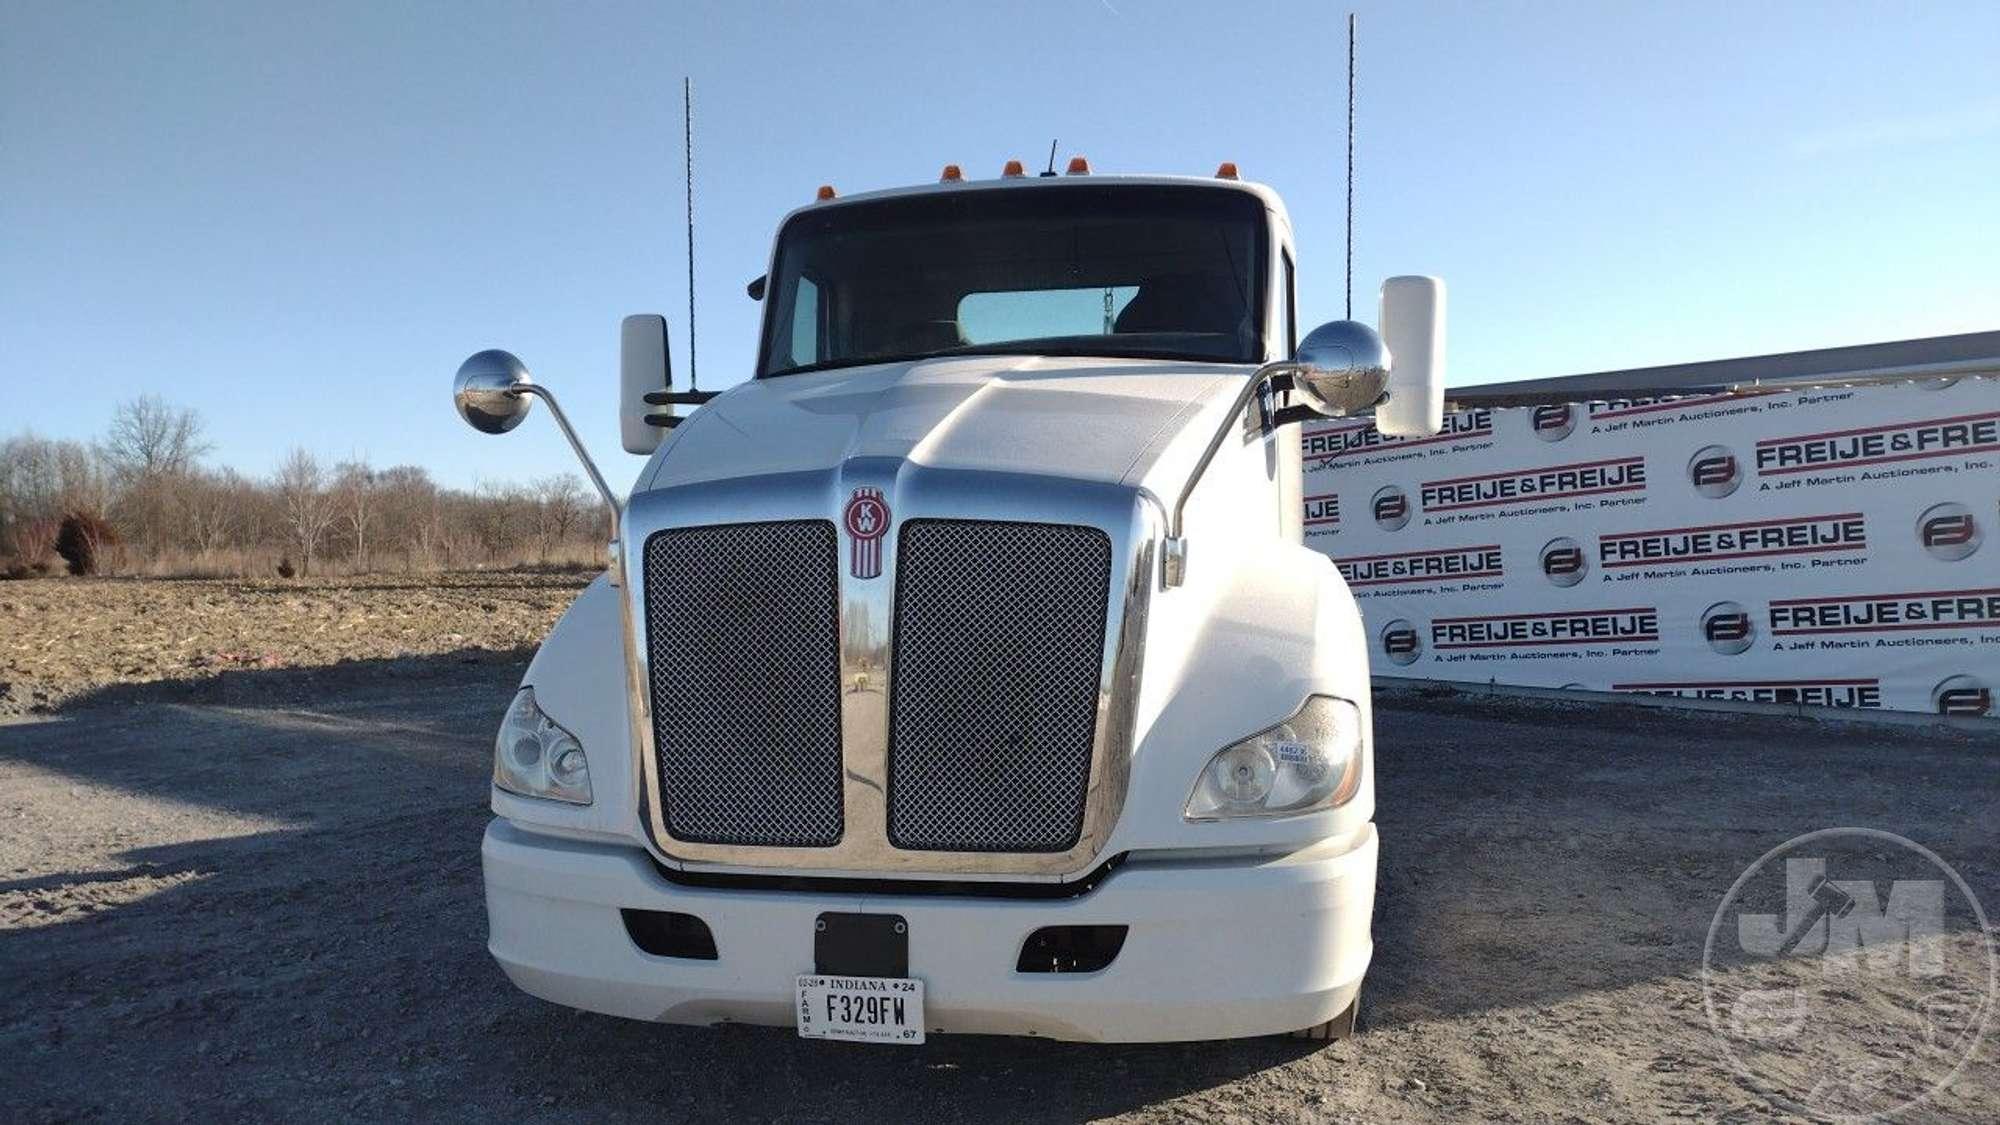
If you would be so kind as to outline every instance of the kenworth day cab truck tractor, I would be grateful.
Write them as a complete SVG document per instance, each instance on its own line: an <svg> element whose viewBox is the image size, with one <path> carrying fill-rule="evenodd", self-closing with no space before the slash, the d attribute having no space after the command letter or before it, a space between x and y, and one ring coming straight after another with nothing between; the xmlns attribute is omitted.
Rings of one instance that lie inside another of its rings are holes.
<svg viewBox="0 0 2000 1125"><path fill-rule="evenodd" d="M481 351L457 372L455 405L476 429L504 433L543 397L615 512L609 572L582 593L541 647L502 721L482 855L492 954L519 988L559 1004L656 1022L791 1025L805 1036L916 1044L930 1032L998 1033L1100 1041L1194 1040L1285 1033L1337 1038L1352 1029L1368 964L1377 861L1368 654L1355 605L1330 559L1303 546L1299 420L1370 411L1385 434L1435 433L1442 420L1443 290L1435 278L1392 278L1381 290L1381 333L1345 320L1296 338L1293 232L1279 196L1223 167L1214 179L1095 176L1080 159L1067 175L966 181L951 167L939 184L819 200L785 217L753 295L765 306L756 376L718 394L672 390L661 317L624 321L621 423L625 449L651 456L624 504L610 493L553 399L510 354Z"/></svg>

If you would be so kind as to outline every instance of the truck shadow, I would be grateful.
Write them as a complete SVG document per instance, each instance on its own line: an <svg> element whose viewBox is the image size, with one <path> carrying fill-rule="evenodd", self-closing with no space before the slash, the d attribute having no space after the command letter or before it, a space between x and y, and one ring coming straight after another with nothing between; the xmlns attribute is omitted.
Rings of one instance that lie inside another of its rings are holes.
<svg viewBox="0 0 2000 1125"><path fill-rule="evenodd" d="M519 676L521 654L456 654L335 669L246 671L207 687L117 687L46 720L0 726L5 805L38 843L0 871L0 1040L28 1116L145 1116L199 1105L211 1117L519 1117L582 1120L935 1118L957 1120L1063 1120L1114 1115L1190 1098L1226 1114L1237 1082L1273 1070L1302 1092L1340 1081L1370 1040L1327 1046L1286 1040L1110 1047L944 1035L913 1051L800 1041L783 1029L666 1027L566 1011L516 993L486 955L478 853L495 707ZM1890 732L1791 728L1650 713L1512 712L1403 702L1380 706L1377 781L1383 860L1375 961L1364 1010L1385 1044L1436 1019L1559 1002L1640 982L1693 977L1714 906L1744 865L1789 835L1832 824L1878 824L1918 836L1957 863L1983 896L2000 876L2000 846L1978 821L2000 795L1993 745Z"/></svg>

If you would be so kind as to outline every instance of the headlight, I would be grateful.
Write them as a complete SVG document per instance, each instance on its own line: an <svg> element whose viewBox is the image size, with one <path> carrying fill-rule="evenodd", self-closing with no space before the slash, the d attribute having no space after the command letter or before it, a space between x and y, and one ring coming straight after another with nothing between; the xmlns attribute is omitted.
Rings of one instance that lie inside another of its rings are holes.
<svg viewBox="0 0 2000 1125"><path fill-rule="evenodd" d="M1352 797L1359 787L1361 766L1361 728L1358 708L1349 701L1314 695L1289 719L1221 750L1211 758L1197 779L1185 809L1185 818L1195 820L1288 815L1339 806Z"/></svg>
<svg viewBox="0 0 2000 1125"><path fill-rule="evenodd" d="M504 790L524 796L552 799L578 804L589 804L592 798L587 759L576 737L553 721L538 707L531 687L519 690L500 728L495 747L494 783Z"/></svg>

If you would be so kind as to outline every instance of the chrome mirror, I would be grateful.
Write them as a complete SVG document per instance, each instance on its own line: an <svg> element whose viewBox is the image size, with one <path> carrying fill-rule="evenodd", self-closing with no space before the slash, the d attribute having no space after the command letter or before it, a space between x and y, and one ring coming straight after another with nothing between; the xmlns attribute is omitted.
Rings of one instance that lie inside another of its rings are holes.
<svg viewBox="0 0 2000 1125"><path fill-rule="evenodd" d="M473 354L458 369L453 386L453 401L460 415L472 427L484 433L497 434L511 431L528 415L532 402L532 382L525 366L519 358L504 350L490 349Z"/></svg>
<svg viewBox="0 0 2000 1125"><path fill-rule="evenodd" d="M1369 410L1380 401L1389 381L1391 357L1381 337L1373 329L1359 322L1348 320L1325 323L1302 339L1292 363L1293 387L1305 404L1320 415L1343 416Z"/></svg>

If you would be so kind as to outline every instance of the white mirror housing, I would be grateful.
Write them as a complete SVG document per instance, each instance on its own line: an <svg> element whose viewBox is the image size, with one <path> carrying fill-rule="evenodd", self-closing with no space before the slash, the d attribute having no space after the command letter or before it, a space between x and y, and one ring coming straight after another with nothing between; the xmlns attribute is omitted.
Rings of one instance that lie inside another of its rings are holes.
<svg viewBox="0 0 2000 1125"><path fill-rule="evenodd" d="M1380 326L1383 339L1394 360L1389 375L1386 399L1375 409L1375 428L1385 436L1431 436L1442 430L1443 420L1445 359L1445 286L1441 278L1411 275L1388 278L1381 288Z"/></svg>
<svg viewBox="0 0 2000 1125"><path fill-rule="evenodd" d="M629 453L649 455L657 449L667 429L647 422L646 417L672 415L675 407L647 404L646 394L671 390L671 369L665 318L656 314L636 314L624 318L621 324L621 364L620 425L622 446Z"/></svg>

